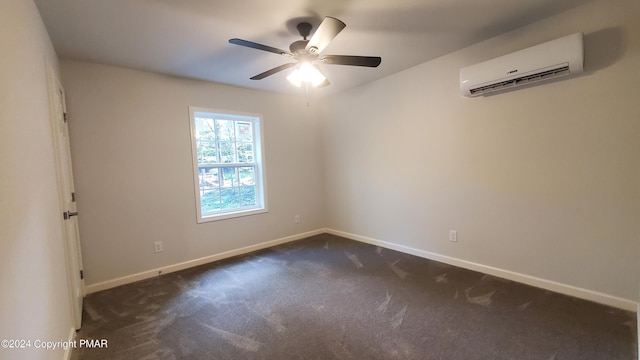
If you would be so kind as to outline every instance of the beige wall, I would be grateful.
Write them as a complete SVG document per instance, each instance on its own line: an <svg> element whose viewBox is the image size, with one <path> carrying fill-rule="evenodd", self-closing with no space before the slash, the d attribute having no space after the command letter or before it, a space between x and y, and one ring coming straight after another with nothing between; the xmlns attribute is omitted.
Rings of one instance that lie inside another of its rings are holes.
<svg viewBox="0 0 640 360"><path fill-rule="evenodd" d="M470 47L328 99L323 113L326 171L327 220L329 228L513 273L571 286L633 301L638 301L640 224L640 69L640 6L637 1L596 1L595 2ZM459 68L576 32L585 32L585 73L577 77L493 96L469 99L461 96L458 89ZM448 242L448 230L458 230L458 243Z"/></svg>
<svg viewBox="0 0 640 360"><path fill-rule="evenodd" d="M640 212L639 111L635 100L639 83L640 12L635 1L618 0L613 2L597 1L330 98L314 100L308 109L304 99L69 60L62 61L63 82L67 91L85 269L89 285L325 227L516 275L630 301L638 301ZM187 108L192 105L264 114L269 214L196 225ZM585 32L585 73L573 78L489 97L467 99L458 94L458 72L461 67L575 32ZM155 255L152 243L162 239L166 251ZM459 243L447 242L449 229L458 230ZM293 224L293 215L302 214L302 224Z"/></svg>
<svg viewBox="0 0 640 360"><path fill-rule="evenodd" d="M0 1L0 277L0 339L17 339L34 340L55 341L67 340L74 335L63 248L62 219L58 202L46 72L47 61L57 73L57 59L35 5L30 1ZM13 350L0 348L0 359L63 359L63 350L39 350L32 347L28 349Z"/></svg>
<svg viewBox="0 0 640 360"><path fill-rule="evenodd" d="M619 0L590 4L416 67L374 83L306 107L302 99L80 62L63 61L63 79L68 95L85 267L89 284L324 227L328 227L626 299L638 300L640 205L640 111L636 100L640 83L640 11L636 2ZM47 60L57 72L57 60L35 6L30 1L0 2L0 224L0 338L64 340L73 335L57 199L45 67ZM265 122L269 207L270 213L196 226L187 111L188 105L263 113ZM458 96L457 78L460 67L577 31L585 31L586 73L578 77L486 98L468 99ZM33 359L60 359L63 352L31 349L18 354ZM162 239L166 252L154 255L152 242ZM448 229L459 230L459 243L447 242ZM302 215L302 224L293 224L293 215ZM1 358L16 355L0 348Z"/></svg>
<svg viewBox="0 0 640 360"><path fill-rule="evenodd" d="M78 200L79 221L87 286L130 275L318 229L324 226L323 182L319 127L313 107L306 108L306 98L285 96L95 64L62 60L61 65L68 103L72 152ZM189 105L262 114L267 178L268 213L227 220L196 224L196 217L188 109ZM164 253L154 253L153 241L163 241ZM294 224L295 214L301 215L301 223Z"/></svg>

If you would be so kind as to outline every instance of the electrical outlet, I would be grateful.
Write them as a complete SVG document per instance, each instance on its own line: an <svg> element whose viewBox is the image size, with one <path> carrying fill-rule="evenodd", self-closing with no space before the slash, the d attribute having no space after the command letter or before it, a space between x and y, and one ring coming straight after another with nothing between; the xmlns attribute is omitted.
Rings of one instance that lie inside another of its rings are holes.
<svg viewBox="0 0 640 360"><path fill-rule="evenodd" d="M449 241L453 242L457 242L457 231L455 230L449 230Z"/></svg>
<svg viewBox="0 0 640 360"><path fill-rule="evenodd" d="M300 217L300 215L295 215L294 218L294 222L295 224L299 224L301 220Z"/></svg>
<svg viewBox="0 0 640 360"><path fill-rule="evenodd" d="M163 252L163 245L162 241L155 241L154 244L154 252L158 253L159 252Z"/></svg>

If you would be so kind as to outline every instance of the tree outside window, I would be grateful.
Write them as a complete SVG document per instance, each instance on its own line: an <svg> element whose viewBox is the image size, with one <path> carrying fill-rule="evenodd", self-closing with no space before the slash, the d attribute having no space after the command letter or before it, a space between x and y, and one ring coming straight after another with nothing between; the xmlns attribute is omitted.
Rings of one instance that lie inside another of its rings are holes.
<svg viewBox="0 0 640 360"><path fill-rule="evenodd" d="M197 187L196 195L197 199L198 221L200 222L251 214L266 211L261 147L260 116L224 112L208 109L190 107L195 176Z"/></svg>

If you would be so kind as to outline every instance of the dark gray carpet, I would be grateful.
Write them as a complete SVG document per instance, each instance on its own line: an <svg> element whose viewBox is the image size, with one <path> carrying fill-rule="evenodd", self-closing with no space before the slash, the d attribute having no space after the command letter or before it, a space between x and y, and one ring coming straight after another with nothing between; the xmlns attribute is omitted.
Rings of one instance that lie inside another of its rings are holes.
<svg viewBox="0 0 640 360"><path fill-rule="evenodd" d="M636 313L627 312L382 248L325 234L273 248L89 295L85 300L84 322L77 338L108 339L108 349L75 349L71 359L456 359L466 360L481 359L596 360L637 359Z"/></svg>

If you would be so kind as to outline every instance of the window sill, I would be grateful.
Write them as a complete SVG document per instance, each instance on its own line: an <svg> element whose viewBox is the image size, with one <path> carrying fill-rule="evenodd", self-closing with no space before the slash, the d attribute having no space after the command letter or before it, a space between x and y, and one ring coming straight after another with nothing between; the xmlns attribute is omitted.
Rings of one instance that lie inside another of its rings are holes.
<svg viewBox="0 0 640 360"><path fill-rule="evenodd" d="M204 216L198 216L197 223L204 223L216 221L226 220L241 217L255 215L268 212L269 211L265 208L261 209L253 209L238 211L222 213L223 214Z"/></svg>

